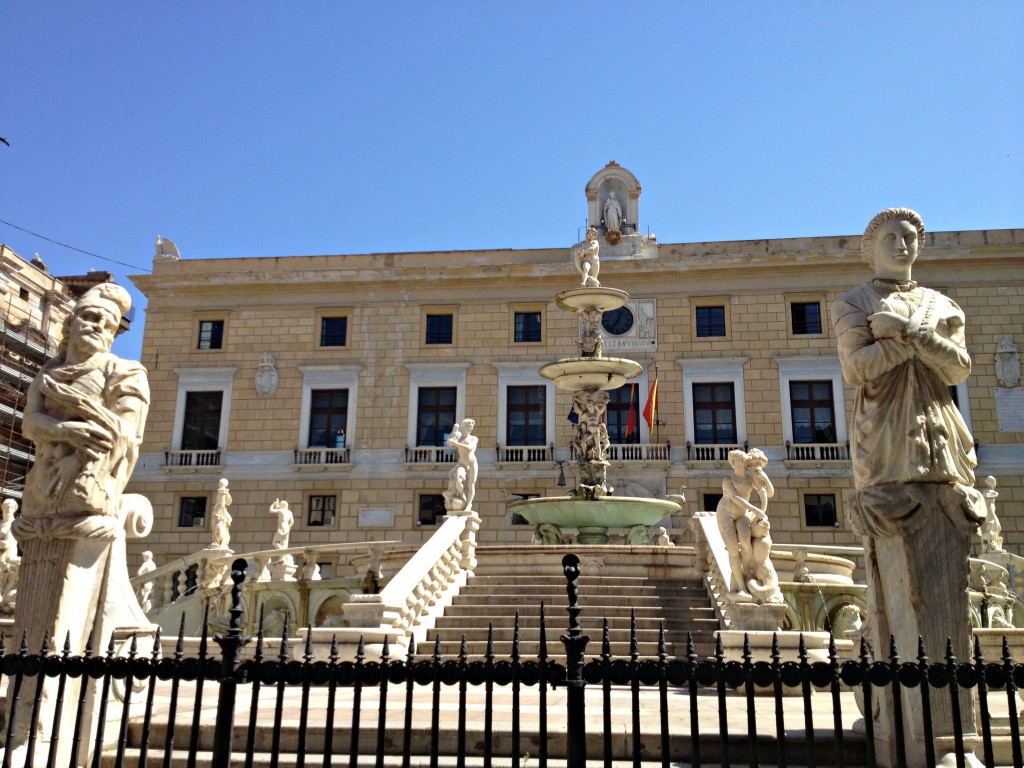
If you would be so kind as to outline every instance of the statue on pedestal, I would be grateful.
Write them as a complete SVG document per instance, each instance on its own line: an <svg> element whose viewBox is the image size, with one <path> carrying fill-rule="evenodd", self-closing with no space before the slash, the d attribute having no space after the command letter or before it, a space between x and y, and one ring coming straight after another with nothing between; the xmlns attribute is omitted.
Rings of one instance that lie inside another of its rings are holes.
<svg viewBox="0 0 1024 768"><path fill-rule="evenodd" d="M717 522L728 553L731 574L728 589L737 598L758 603L781 604L783 600L774 566L770 559L771 544L770 527L766 512L768 500L774 496L774 486L763 470L768 460L763 452L754 447L749 453L741 450L729 451L729 461L734 473L722 480L723 494L716 511ZM752 503L751 498L756 495L758 502Z"/></svg>
<svg viewBox="0 0 1024 768"><path fill-rule="evenodd" d="M895 636L897 650L903 659L916 658L918 635L932 659L942 659L948 635L959 660L970 659L972 652L967 586L970 542L985 514L984 500L974 487L976 459L973 440L948 390L968 377L972 363L965 347L965 315L957 304L939 292L921 287L911 279L911 270L924 244L924 226L919 214L907 209L886 209L874 217L865 230L861 245L862 258L874 268L875 279L838 298L831 311L845 381L857 388L851 431L851 451L856 491L848 508L852 528L864 536L869 588L867 634L875 657L888 657L890 633ZM908 746L914 756L924 755L919 706L912 697L904 717ZM952 724L948 708L932 709L934 733L940 753L952 751ZM974 732L973 692L960 690L965 733ZM891 748L892 714L891 710L880 713L879 738Z"/></svg>
<svg viewBox="0 0 1024 768"><path fill-rule="evenodd" d="M151 581L144 581L139 588L138 598L143 611L147 614L152 610L152 604L151 599L154 583ZM154 561L152 551L147 550L142 553L143 560L136 572L136 576L144 576L154 571L157 567Z"/></svg>
<svg viewBox="0 0 1024 768"><path fill-rule="evenodd" d="M57 355L45 364L28 389L22 432L36 444L36 462L27 474L21 515L10 526L23 551L21 580L34 586L18 596L14 634L26 637L30 652L37 652L45 636L58 643L70 635L72 653L81 653L90 640L95 648L105 647L115 630L138 632L141 642L156 628L148 622L129 581L125 549L125 536L146 536L152 523L152 507L144 497L123 493L137 460L149 403L149 390L146 369L136 361L124 360L110 353L114 336L131 301L126 289L107 282L86 290L66 319ZM13 728L15 749L26 743L31 729L31 708L21 708ZM43 687L38 724L52 723L57 703L47 686ZM93 723L95 696L86 702L85 724ZM69 747L62 740L58 762L66 762ZM36 736L47 742L48 728L40 727ZM73 722L74 712L64 712L65 718ZM49 748L36 744L37 755Z"/></svg>
<svg viewBox="0 0 1024 768"><path fill-rule="evenodd" d="M475 453L479 439L471 433L476 421L467 418L453 426L446 443L458 452L457 465L449 472L449 486L443 494L448 512L470 512L475 495L475 488L478 472L478 463Z"/></svg>
<svg viewBox="0 0 1024 768"><path fill-rule="evenodd" d="M587 227L585 242L576 247L574 256L576 267L582 278L581 287L600 287L600 283L597 278L600 270L598 231L593 227Z"/></svg>
<svg viewBox="0 0 1024 768"><path fill-rule="evenodd" d="M213 521L214 529L211 547L225 550L229 547L232 518L228 510L232 500L228 487L228 482L227 478L221 478L218 482L213 508Z"/></svg>
<svg viewBox="0 0 1024 768"><path fill-rule="evenodd" d="M5 499L0 506L3 514L0 524L0 614L9 615L14 613L21 562L16 541L11 530L14 521L17 504L13 499Z"/></svg>

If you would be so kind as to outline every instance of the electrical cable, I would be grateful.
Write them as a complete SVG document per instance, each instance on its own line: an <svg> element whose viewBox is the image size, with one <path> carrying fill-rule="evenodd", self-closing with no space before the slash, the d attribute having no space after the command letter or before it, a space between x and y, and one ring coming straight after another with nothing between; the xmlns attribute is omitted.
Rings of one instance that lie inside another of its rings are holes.
<svg viewBox="0 0 1024 768"><path fill-rule="evenodd" d="M59 241L4 220L0 219L0 224L4 224L33 236L80 253L123 266L151 273L151 269L115 260Z"/></svg>

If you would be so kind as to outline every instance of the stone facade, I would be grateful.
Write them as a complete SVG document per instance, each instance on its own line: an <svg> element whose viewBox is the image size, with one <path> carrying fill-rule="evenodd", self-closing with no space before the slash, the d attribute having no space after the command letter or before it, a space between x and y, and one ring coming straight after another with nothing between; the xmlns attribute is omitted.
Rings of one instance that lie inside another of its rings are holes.
<svg viewBox="0 0 1024 768"><path fill-rule="evenodd" d="M143 453L128 491L149 496L157 518L152 534L128 559L137 563L144 547L162 564L207 545L218 478L229 478L233 500L232 546L237 552L269 548L275 524L265 511L275 498L287 499L296 513L291 545L388 540L419 544L435 527L419 520L421 494L444 494L451 467L442 451L417 451L418 391L455 387L454 413L475 417L479 468L474 507L481 516L480 545L530 542L532 526L513 523L505 503L526 494L558 495L559 460L569 459L571 393L557 391L536 372L546 362L578 354L579 321L550 298L577 278L570 248L156 261L152 274L131 278L149 299L142 361L149 371L152 401ZM634 324L604 329L605 355L620 354L645 364L635 390L641 448L613 454L607 480L622 495L663 497L684 490L683 517L714 507L728 468L727 454L703 445L695 432L694 386L706 395L711 384L732 384L732 417L720 402L716 415L736 422L735 438L714 443L762 448L771 463L776 492L772 505L772 534L777 546L793 543L860 545L847 523L843 500L854 488L845 446L855 390L843 384L828 309L838 296L865 281L859 235L731 242L660 244L650 237L624 256L602 248L601 280L629 292ZM914 271L920 284L941 289L965 310L973 373L956 394L979 446L978 476L999 478L1002 533L1008 551L1024 550L1024 432L1001 428L995 397L997 345L1008 336L1024 341L1020 318L1024 281L1024 229L928 233L926 258ZM511 387L543 387L543 439L529 441L531 450L511 450ZM343 419L344 443L319 440L324 450L310 453L312 393L344 389L349 401ZM219 420L206 422L208 452L182 449L190 393L221 392ZM830 391L833 423L794 424L794 409L819 407ZM652 434L641 415L657 365L658 423ZM270 354L277 386L270 394L257 377ZM681 542L689 541L686 520L672 520L669 531ZM323 509L324 498L334 497L333 523ZM431 318L451 316L450 344L444 325Z"/></svg>

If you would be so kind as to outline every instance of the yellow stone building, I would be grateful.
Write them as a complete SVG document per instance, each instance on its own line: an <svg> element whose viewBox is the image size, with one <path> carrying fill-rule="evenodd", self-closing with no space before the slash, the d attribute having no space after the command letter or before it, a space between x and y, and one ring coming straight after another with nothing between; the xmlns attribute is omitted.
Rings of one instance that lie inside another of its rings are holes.
<svg viewBox="0 0 1024 768"><path fill-rule="evenodd" d="M537 373L542 364L578 354L579 319L555 305L554 294L579 284L570 248L180 260L161 252L151 274L131 278L149 299L142 358L149 371L153 399L141 458L129 490L148 495L157 514L153 533L130 552L131 562L147 547L161 565L210 544L213 493L221 476L230 480L233 550L268 549L276 520L268 508L279 497L296 510L291 545L398 540L414 545L429 536L441 514L452 458L443 441L457 417L475 418L480 469L474 506L482 518L480 544L529 543L533 529L508 513L507 501L535 494L557 495L572 487L570 397ZM828 309L837 296L871 278L859 252L860 234L714 243L662 243L640 233L639 184L630 172L611 162L587 184L588 220L601 231L601 284L629 292L627 307L603 317L604 355L636 359L646 368L635 384L614 393L607 420L613 446L609 482L620 495L645 496L685 495L682 519L666 521L676 539L688 540L686 517L717 502L729 448L746 444L764 449L777 493L769 507L775 542L859 544L847 524L843 500L853 489L846 434L854 393L842 380ZM999 514L1008 550L1024 550L1024 389L997 372L996 357L1024 338L1020 315L1024 286L1024 229L929 233L914 278L940 289L964 307L974 372L955 394L978 443L978 478L998 477ZM641 414L656 377L658 382L657 414L651 427ZM631 398L637 430L626 437ZM620 211L608 212L607 201L614 190Z"/></svg>

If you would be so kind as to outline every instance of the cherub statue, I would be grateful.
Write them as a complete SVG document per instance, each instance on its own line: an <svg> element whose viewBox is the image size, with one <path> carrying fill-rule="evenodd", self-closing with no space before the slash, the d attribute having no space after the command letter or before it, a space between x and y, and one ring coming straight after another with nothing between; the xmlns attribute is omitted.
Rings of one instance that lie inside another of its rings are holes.
<svg viewBox="0 0 1024 768"><path fill-rule="evenodd" d="M581 287L599 287L601 282L597 279L600 270L598 233L595 227L588 227L585 241L575 249L575 265L582 278Z"/></svg>

